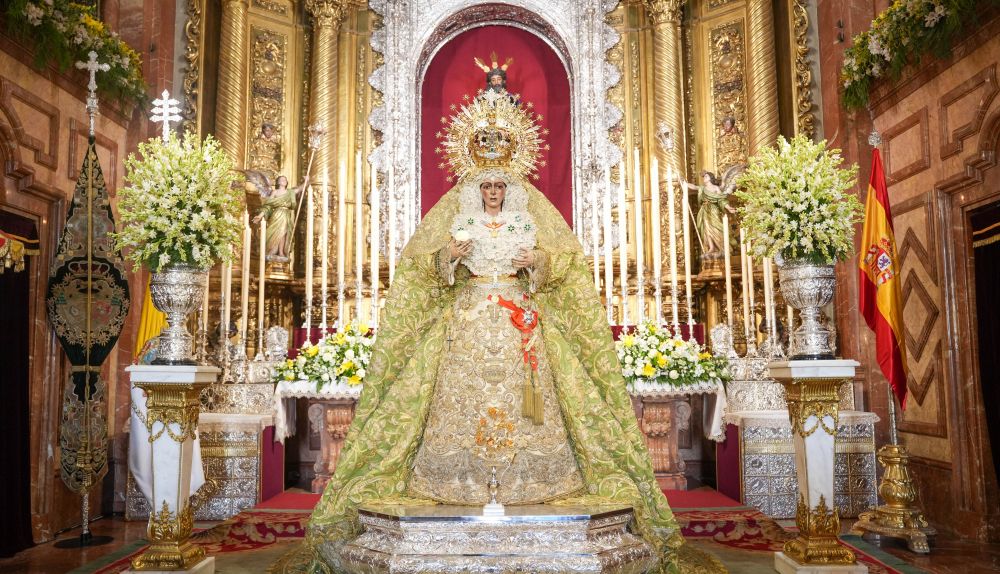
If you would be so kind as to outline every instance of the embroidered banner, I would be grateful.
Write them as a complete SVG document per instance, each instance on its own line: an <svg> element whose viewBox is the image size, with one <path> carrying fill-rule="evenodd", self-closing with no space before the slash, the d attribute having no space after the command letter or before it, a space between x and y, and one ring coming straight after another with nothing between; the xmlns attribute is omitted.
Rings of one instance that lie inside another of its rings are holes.
<svg viewBox="0 0 1000 574"><path fill-rule="evenodd" d="M64 390L60 431L61 477L67 487L79 494L84 493L105 474L107 458L106 384L100 378L100 368L119 337L130 306L128 285L122 258L114 248L110 233L115 228L108 194L92 137L85 155L64 228L49 276L46 299L49 320L72 365L70 376Z"/></svg>

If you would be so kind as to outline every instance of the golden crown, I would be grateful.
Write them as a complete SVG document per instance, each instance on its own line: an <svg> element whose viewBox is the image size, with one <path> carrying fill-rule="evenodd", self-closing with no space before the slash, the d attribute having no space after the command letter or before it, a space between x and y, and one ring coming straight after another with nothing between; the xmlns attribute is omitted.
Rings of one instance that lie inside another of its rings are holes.
<svg viewBox="0 0 1000 574"><path fill-rule="evenodd" d="M530 112L531 104L523 105L511 94L492 92L483 92L459 109L453 104L450 108L456 113L450 118L440 118L446 128L435 135L442 141L436 152L444 155L445 161L438 165L441 169L449 167L454 177L461 179L480 168L495 167L505 168L521 177L531 177L537 179L536 166L545 166L545 161L539 161L540 151L543 147L541 137L548 130L541 130L537 122L543 116Z"/></svg>

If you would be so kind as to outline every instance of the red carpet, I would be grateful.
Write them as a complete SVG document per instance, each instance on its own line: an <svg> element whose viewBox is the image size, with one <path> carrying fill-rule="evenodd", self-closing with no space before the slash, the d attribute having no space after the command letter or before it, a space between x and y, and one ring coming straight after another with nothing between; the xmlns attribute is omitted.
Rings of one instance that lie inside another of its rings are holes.
<svg viewBox="0 0 1000 574"><path fill-rule="evenodd" d="M740 503L712 489L705 488L697 490L684 491L674 490L665 490L664 492L672 509L681 509L733 508L744 506ZM319 500L320 495L309 493L286 491L257 505L255 509L307 510L311 510Z"/></svg>
<svg viewBox="0 0 1000 574"><path fill-rule="evenodd" d="M306 510L311 511L320 498L319 494L285 491L255 506L256 509Z"/></svg>

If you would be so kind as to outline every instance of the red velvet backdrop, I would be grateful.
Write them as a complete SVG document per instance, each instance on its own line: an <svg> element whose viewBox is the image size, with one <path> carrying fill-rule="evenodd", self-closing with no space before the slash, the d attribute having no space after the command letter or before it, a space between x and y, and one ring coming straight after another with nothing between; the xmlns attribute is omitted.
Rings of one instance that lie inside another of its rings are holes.
<svg viewBox="0 0 1000 574"><path fill-rule="evenodd" d="M488 63L490 53L495 51L501 64L510 56L514 59L508 70L508 91L520 95L523 102L534 103L534 110L542 115L541 127L551 130L544 140L552 149L541 154L546 166L539 169L539 179L531 182L548 197L572 226L572 175L570 125L570 92L567 72L559 58L550 46L532 33L511 26L493 25L471 29L457 36L440 49L429 65L422 86L421 197L422 215L426 213L453 184L446 181L448 171L438 167L443 157L434 151L439 143L435 135L441 128L441 116L450 116L449 106L461 106L463 95L474 96L485 84L485 74L472 62L475 56Z"/></svg>

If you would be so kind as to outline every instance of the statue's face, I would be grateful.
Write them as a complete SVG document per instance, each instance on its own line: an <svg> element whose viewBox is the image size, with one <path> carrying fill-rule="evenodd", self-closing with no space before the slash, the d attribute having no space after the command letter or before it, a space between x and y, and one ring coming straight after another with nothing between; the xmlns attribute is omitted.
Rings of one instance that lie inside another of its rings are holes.
<svg viewBox="0 0 1000 574"><path fill-rule="evenodd" d="M275 184L276 188L286 188L288 184L288 179L284 176L280 176L276 179Z"/></svg>
<svg viewBox="0 0 1000 574"><path fill-rule="evenodd" d="M490 77L490 86L497 88L503 87L503 77L498 74Z"/></svg>
<svg viewBox="0 0 1000 574"><path fill-rule="evenodd" d="M501 208L505 197L507 184L502 179L497 178L484 181L480 184L480 189L485 207L492 210L496 210Z"/></svg>
<svg viewBox="0 0 1000 574"><path fill-rule="evenodd" d="M704 173L703 176L703 184L708 185L712 183L712 181L711 177L708 173Z"/></svg>

